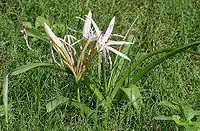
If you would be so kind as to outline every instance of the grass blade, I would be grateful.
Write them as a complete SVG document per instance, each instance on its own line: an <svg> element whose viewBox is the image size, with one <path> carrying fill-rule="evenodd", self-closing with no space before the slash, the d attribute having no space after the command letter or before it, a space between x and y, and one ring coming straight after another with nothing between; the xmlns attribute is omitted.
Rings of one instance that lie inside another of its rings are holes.
<svg viewBox="0 0 200 131"><path fill-rule="evenodd" d="M47 112L50 112L54 110L55 108L64 103L69 102L69 98L63 97L60 98L55 100L54 100L50 102L46 105Z"/></svg>
<svg viewBox="0 0 200 131"><path fill-rule="evenodd" d="M173 118L169 116L165 116L161 115L153 118L156 120L173 120Z"/></svg>
<svg viewBox="0 0 200 131"><path fill-rule="evenodd" d="M167 101L162 101L157 104L160 105L168 107L174 109L178 111L180 111L180 110L179 106L171 102Z"/></svg>
<svg viewBox="0 0 200 131"><path fill-rule="evenodd" d="M90 86L90 88L94 94L95 94L99 101L103 101L104 99L103 95L101 93L98 89L99 88L97 88L92 84L88 85Z"/></svg>
<svg viewBox="0 0 200 131"><path fill-rule="evenodd" d="M3 86L3 100L4 106L5 118L7 124L8 122L8 74L4 77Z"/></svg>
<svg viewBox="0 0 200 131"><path fill-rule="evenodd" d="M196 46L200 44L200 41L196 41L198 42L195 42L191 44L185 46L174 50L165 55L149 64L138 74L135 76L134 77L130 82L130 84L134 84L143 76L157 65L170 58L176 55L176 54L186 50L192 47Z"/></svg>

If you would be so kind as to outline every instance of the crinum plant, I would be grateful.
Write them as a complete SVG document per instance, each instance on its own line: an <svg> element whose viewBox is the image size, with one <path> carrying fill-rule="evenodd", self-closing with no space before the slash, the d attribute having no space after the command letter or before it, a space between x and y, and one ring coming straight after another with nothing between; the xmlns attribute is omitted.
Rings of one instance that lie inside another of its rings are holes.
<svg viewBox="0 0 200 131"><path fill-rule="evenodd" d="M24 37L29 48L30 48L27 38L32 37L37 38L51 45L51 54L52 58L56 64L46 63L35 63L22 66L7 74L4 79L3 92L4 107L5 113L6 122L8 122L8 76L13 76L27 71L33 68L40 67L47 67L57 69L73 75L74 78L77 85L77 100L70 99L63 96L47 104L46 107L48 112L52 111L56 107L61 104L66 102L70 102L72 106L80 109L81 113L90 116L93 114L93 110L85 104L81 103L80 95L80 86L84 85L88 87L96 97L100 104L95 107L101 107L107 112L109 108L111 103L117 102L121 99L123 94L126 94L128 98L133 104L137 111L139 116L141 108L142 101L140 92L138 88L135 84L146 74L157 65L180 52L185 51L190 48L198 45L200 42L195 42L191 44L177 49L169 48L163 49L149 53L140 57L140 58L133 62L131 60L127 55L133 40L133 36L131 34L128 38L129 42L121 41L114 41L109 39L116 36L124 38L125 40L130 30L129 29L125 37L117 34L112 34L113 29L115 21L115 17L113 17L108 26L105 30L100 30L95 21L93 20L91 11L89 12L85 19L79 18L84 21L84 25L82 33L81 38L78 39L71 35L66 35L63 39L56 36L51 29L44 18L40 17L35 21L45 26L46 35L38 31L36 27L31 27L30 24L26 22L26 26L22 32L24 33ZM95 60L97 56L99 56L98 69L98 76L100 83L101 81L100 87L93 82L91 82L90 78L84 74L88 67L92 62L96 62ZM166 53L166 54L150 63L139 72L135 74L134 73L138 66L147 59L159 53ZM130 63L128 67L124 68L125 60L128 60ZM111 52L117 55L116 56L113 61L112 59ZM109 69L104 65L109 62ZM115 49L115 46L120 46L119 50ZM131 28L138 18L138 16L131 26ZM103 86L103 91L99 90ZM101 75L103 79L99 79ZM127 45L124 48L123 45ZM103 55L103 61L101 58Z"/></svg>
<svg viewBox="0 0 200 131"><path fill-rule="evenodd" d="M115 17L114 16L105 32L106 33L102 33L92 18L92 14L90 11L85 21L83 31L83 36L82 41L76 41L78 42L73 43L71 42L71 38L76 40L76 38L70 35L66 35L64 39L58 38L52 31L46 23L44 23L45 30L53 44L52 44L54 48L62 57L61 62L63 62L66 66L68 68L71 70L76 79L76 81L80 81L82 75L85 70L86 70L87 64L89 64L96 52L103 53L106 62L107 54L108 56L111 69L112 67L112 63L109 51L111 51L124 58L130 60L127 56L113 48L111 45L115 45L134 44L130 42L120 41L113 41L109 40L112 34L111 35L114 25L115 21ZM72 46L79 42L81 42L80 48L81 52L76 61L76 54L77 56L76 49ZM95 30L94 32L92 29L92 25L94 26ZM82 45L84 45L83 47L82 49Z"/></svg>

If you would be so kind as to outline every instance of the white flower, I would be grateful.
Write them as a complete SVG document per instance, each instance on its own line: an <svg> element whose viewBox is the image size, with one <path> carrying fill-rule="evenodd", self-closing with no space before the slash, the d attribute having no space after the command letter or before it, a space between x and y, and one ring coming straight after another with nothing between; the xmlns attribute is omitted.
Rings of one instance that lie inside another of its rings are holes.
<svg viewBox="0 0 200 131"><path fill-rule="evenodd" d="M130 44L134 44L134 43L122 41L113 41L108 39L112 36L112 33L115 21L115 17L113 17L105 33L106 34L102 34L102 32L101 32L96 24L92 18L91 21L93 26L94 26L96 33L98 37L98 45L97 50L101 52L103 52L104 57L106 60L106 54L108 54L109 61L112 66L112 63L109 51L113 52L118 55L130 61L131 61L127 56L113 48L113 47L110 46L115 45L119 45Z"/></svg>
<svg viewBox="0 0 200 131"><path fill-rule="evenodd" d="M90 10L87 16L86 14L86 19L84 20L83 18L77 17L75 18L82 19L80 20L84 21L84 25L82 33L83 33L83 38L79 40L76 42L74 43L77 43L84 39L90 40L91 41L98 40L98 35L95 29L94 31L92 25L93 25L92 23L93 19L92 21L92 14ZM124 38L123 36L117 34L113 34L110 36L116 36ZM101 35L102 31L99 30ZM70 30L72 30L71 28Z"/></svg>
<svg viewBox="0 0 200 131"><path fill-rule="evenodd" d="M61 54L64 59L67 63L66 63L70 68L74 65L74 61L72 52L75 53L76 53L76 52L71 43L70 37L72 39L76 39L76 38L70 35L67 36L68 42L66 42L66 37L63 39L57 37L52 31L49 26L45 23L44 24L45 30L49 37L53 42L53 46L56 51L60 54Z"/></svg>
<svg viewBox="0 0 200 131"><path fill-rule="evenodd" d="M97 40L97 33L96 35L95 31L93 31L91 22L92 18L92 14L90 10L87 16L86 15L86 20L84 21L83 34L83 38L86 39L93 41L93 40Z"/></svg>
<svg viewBox="0 0 200 131"><path fill-rule="evenodd" d="M59 39L52 31L49 26L45 23L44 24L45 30L49 37L56 45L56 46L61 47L63 47L64 46Z"/></svg>

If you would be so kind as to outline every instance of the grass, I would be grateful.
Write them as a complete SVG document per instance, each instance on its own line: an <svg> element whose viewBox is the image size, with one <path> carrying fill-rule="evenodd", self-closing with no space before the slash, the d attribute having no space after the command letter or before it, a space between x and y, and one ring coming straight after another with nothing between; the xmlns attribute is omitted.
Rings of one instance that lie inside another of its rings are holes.
<svg viewBox="0 0 200 131"><path fill-rule="evenodd" d="M26 20L33 24L37 16L42 16L48 19L52 23L62 24L65 26L81 29L80 22L75 16L83 17L90 10L94 13L94 18L101 27L108 24L112 16L116 16L115 32L125 35L135 18L139 15L139 19L129 33L135 36L136 42L129 54L129 56L133 61L139 58L142 54L167 47L181 47L195 41L200 40L200 29L199 25L200 21L199 15L200 11L200 2L195 0L171 0L167 1L135 0L112 0L108 1L100 0L67 1L63 0L58 1L48 0L50 1L40 0L13 0L5 1L1 0L0 5L0 70L2 77L0 84L0 90L2 87L3 75L21 65L34 62L49 62L49 46L39 41L30 40L30 45L35 51L30 51L27 47L22 34L19 32L23 29L22 24ZM72 98L76 98L76 90L71 77L58 71L47 69L35 69L11 78L9 82L9 103L13 103L10 112L8 130L19 130L135 130L184 130L184 128L179 126L172 122L160 121L153 120L153 117L163 114L169 115L174 112L158 106L158 102L165 100L172 100L187 103L200 110L199 98L200 94L200 74L199 69L200 65L199 56L187 53L182 53L171 59L166 61L157 67L139 82L137 84L142 94L143 104L140 122L137 117L136 112L129 102L125 101L121 101L118 105L113 105L112 111L109 116L99 115L96 121L80 117L79 111L68 105L61 106L51 113L47 113L45 107L47 103L61 95ZM86 89L82 89L81 98L85 103L90 102L92 98ZM3 116L0 119L0 129L5 131L7 127ZM88 75L95 76L95 71L96 67L94 64L87 72ZM146 64L155 58L155 56L141 66L141 68ZM198 53L199 47L192 49ZM2 95L0 95L1 100L0 104L3 104ZM65 33L71 33L68 29Z"/></svg>

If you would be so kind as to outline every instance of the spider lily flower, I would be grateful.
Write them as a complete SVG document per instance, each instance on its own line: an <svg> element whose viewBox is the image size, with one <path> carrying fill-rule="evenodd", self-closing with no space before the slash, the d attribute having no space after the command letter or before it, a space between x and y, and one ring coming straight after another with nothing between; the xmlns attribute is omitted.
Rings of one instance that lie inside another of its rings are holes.
<svg viewBox="0 0 200 131"><path fill-rule="evenodd" d="M66 42L64 42L66 41L62 39L57 37L52 31L49 26L45 23L44 24L45 30L47 34L51 40L52 42L53 40L53 46L56 51L64 58L63 60L65 64L69 67L71 71L75 74L74 67L73 69L74 63L74 62L72 54L72 49L74 50L76 49L72 48L71 44L70 44ZM64 45L68 45L68 47L66 46ZM69 41L69 36L68 39Z"/></svg>
<svg viewBox="0 0 200 131"><path fill-rule="evenodd" d="M75 17L77 18L85 22L84 23L83 31L81 32L83 35L83 37L75 42L74 44L79 43L79 45L82 51L82 44L81 46L80 41L85 40L87 40L92 41L97 40L97 36L95 32L95 30L94 32L91 26L93 25L91 24L92 14L90 10L87 16L86 14L86 19L84 20L84 19L80 17ZM75 32L79 32L75 30L73 30L75 29L67 28Z"/></svg>
<svg viewBox="0 0 200 131"><path fill-rule="evenodd" d="M106 34L102 34L102 33L99 29L97 25L94 21L94 20L90 19L93 21L91 21L93 26L94 26L96 33L98 37L97 43L98 41L97 47L98 45L97 49L98 51L103 53L105 59L106 61L106 54L108 54L108 58L111 66L112 66L112 62L111 59L110 54L109 50L110 51L130 61L131 61L127 56L122 53L118 51L112 47L110 46L116 45L133 44L134 44L134 43L122 41L113 41L108 39L112 36L112 33L115 21L115 17L113 17L105 33Z"/></svg>
<svg viewBox="0 0 200 131"><path fill-rule="evenodd" d="M92 21L92 14L90 10L87 16L86 14L86 18L85 21L83 18L77 17L77 18L82 20L83 21L84 21L84 25L82 33L83 33L83 38L79 40L76 42L74 43L77 43L81 41L82 40L86 39L90 41L98 40L98 35L96 31L94 29L93 31L92 24L93 19ZM118 34L113 34L110 36L115 36L124 38L124 37ZM103 31L100 31L100 33L103 33Z"/></svg>
<svg viewBox="0 0 200 131"><path fill-rule="evenodd" d="M91 26L92 26L91 18L92 20L92 14L90 10L87 16L86 15L86 20L84 20L83 34L83 38L86 39L91 40L89 41L97 40L97 36L95 32L96 31L93 31Z"/></svg>

